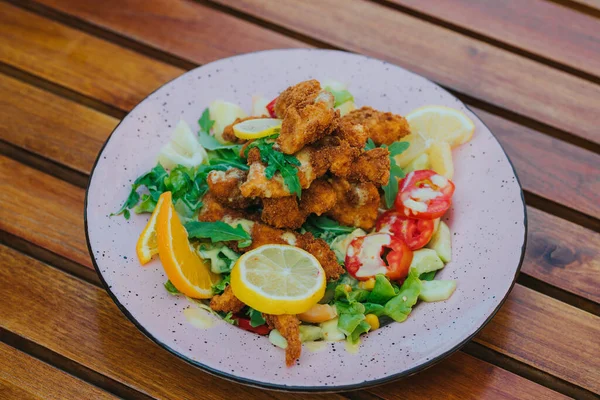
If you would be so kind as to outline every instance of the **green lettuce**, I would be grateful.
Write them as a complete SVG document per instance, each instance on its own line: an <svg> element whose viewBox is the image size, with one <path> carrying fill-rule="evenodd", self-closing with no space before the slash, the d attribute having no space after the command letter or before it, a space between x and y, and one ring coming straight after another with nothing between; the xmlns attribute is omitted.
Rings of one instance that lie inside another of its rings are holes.
<svg viewBox="0 0 600 400"><path fill-rule="evenodd" d="M399 293L385 304L384 310L384 314L398 322L402 322L405 321L412 310L412 308L417 302L421 289L422 284L417 275L411 272L400 288Z"/></svg>

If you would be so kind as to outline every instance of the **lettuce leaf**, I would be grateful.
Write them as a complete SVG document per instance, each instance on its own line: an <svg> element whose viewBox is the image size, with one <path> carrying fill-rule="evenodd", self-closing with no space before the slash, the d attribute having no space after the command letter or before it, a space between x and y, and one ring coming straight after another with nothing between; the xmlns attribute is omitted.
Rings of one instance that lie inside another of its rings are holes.
<svg viewBox="0 0 600 400"><path fill-rule="evenodd" d="M367 299L368 302L377 304L384 305L393 297L396 295L393 287L388 279L383 274L379 274L374 278L376 279L374 288L370 293Z"/></svg>
<svg viewBox="0 0 600 400"><path fill-rule="evenodd" d="M412 310L412 308L416 303L421 290L421 282L416 274L411 272L400 288L399 293L385 304L384 310L384 314L398 322L401 322L405 321Z"/></svg>

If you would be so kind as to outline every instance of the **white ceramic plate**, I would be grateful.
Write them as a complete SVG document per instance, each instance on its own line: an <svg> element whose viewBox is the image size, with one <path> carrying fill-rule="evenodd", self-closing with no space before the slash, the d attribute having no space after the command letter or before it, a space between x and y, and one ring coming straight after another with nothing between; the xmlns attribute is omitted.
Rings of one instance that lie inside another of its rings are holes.
<svg viewBox="0 0 600 400"><path fill-rule="evenodd" d="M389 63L359 55L336 51L296 49L258 52L220 60L190 71L160 88L145 99L120 123L107 141L95 164L86 197L85 217L88 246L98 273L111 296L127 317L150 338L170 352L213 374L243 383L267 388L306 391L351 390L379 384L420 371L448 356L472 338L496 313L513 285L523 258L526 235L526 213L520 185L509 159L492 133L464 104L442 88L422 77ZM147 215L132 215L130 220L107 216L121 206L135 178L155 165L158 151L167 142L180 117L195 129L202 111L214 99L223 99L236 102L249 111L252 95L259 94L272 98L288 86L310 78L333 79L347 83L359 107L365 105L403 115L420 106L434 104L462 109L475 122L476 130L472 141L454 150L456 190L452 208L445 218L453 233L453 259L438 275L439 279L457 279L458 289L448 301L434 303L419 303L405 323L394 323L368 334L355 354L345 351L345 343L329 343L318 351L304 349L297 366L286 368L282 350L271 345L267 339L219 321L209 329L198 329L187 320L182 311L191 305L184 299L169 295L162 286L166 279L158 259L145 267L140 266L135 254L136 241L147 220Z"/></svg>

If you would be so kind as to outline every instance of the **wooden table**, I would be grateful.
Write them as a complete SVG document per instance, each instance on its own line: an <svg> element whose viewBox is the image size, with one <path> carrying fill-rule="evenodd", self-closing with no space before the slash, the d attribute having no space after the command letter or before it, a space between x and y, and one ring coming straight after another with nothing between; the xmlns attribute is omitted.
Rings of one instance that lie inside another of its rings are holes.
<svg viewBox="0 0 600 400"><path fill-rule="evenodd" d="M147 339L123 316L100 285L86 247L83 224L84 189L96 155L111 131L132 107L159 86L187 70L219 58L262 49L294 47L325 47L363 53L396 63L442 84L476 111L501 142L514 163L525 190L529 220L527 252L519 279L503 308L472 342L440 364L414 377L369 390L326 396L339 399L486 398L594 398L600 389L600 0L210 0L103 0L0 0L0 223L2 239L0 250L0 399L60 398L69 399L116 398L281 398L316 398L325 396L269 392L234 384L211 376L179 360Z"/></svg>

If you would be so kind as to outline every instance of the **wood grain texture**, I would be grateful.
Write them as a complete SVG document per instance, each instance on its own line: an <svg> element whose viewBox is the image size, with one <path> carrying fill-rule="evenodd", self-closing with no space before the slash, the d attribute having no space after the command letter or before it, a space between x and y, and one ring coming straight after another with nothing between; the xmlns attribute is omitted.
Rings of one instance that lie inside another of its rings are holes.
<svg viewBox="0 0 600 400"><path fill-rule="evenodd" d="M589 358L597 354L581 347L583 343L592 339L588 337L590 320L600 324L600 318L525 288L521 290L514 290L507 303L514 306L505 306L486 328L480 339L510 356L514 352L516 358L539 368L552 375L558 376L574 384L588 388L598 385L598 377L586 376L569 368L575 362L593 366L600 361ZM82 204L75 200L83 197L83 190L10 160L0 159L0 175L10 172L12 177L1 190L0 204L2 215L0 228L14 235L23 237L32 242L48 247L51 251L91 268L83 235ZM551 347L544 351L527 351L507 342L505 337L520 336L525 343L554 343L562 352L554 352ZM558 335L552 330L545 329L536 321L561 321L569 315L569 335ZM561 243L562 229L545 232L553 243ZM587 277L597 286L598 274L592 274ZM529 253L525 260L525 265L536 262L537 257L530 259ZM63 215L70 218L68 223L60 220ZM38 215L48 215L48 219L42 220ZM539 212L542 223L544 214ZM574 260L574 269L579 264ZM17 218L11 216L18 212ZM562 223L569 224L565 221L557 220Z"/></svg>
<svg viewBox="0 0 600 400"><path fill-rule="evenodd" d="M562 289L600 304L600 282L594 278L600 276L600 234L574 224L570 224L559 218L533 208L528 208L528 241L526 251L525 261L522 267L522 272Z"/></svg>
<svg viewBox="0 0 600 400"><path fill-rule="evenodd" d="M108 0L101 2L92 2L85 0L37 0L37 2L74 16L85 21L131 38L145 44L196 63L202 64L237 54L277 48L308 47L305 43L218 11L196 1L180 0L151 0L147 1L129 0Z"/></svg>
<svg viewBox="0 0 600 400"><path fill-rule="evenodd" d="M0 397L5 400L16 399L24 400L35 399L54 399L58 400L65 399L115 399L117 398L70 375L3 343L0 343Z"/></svg>
<svg viewBox="0 0 600 400"><path fill-rule="evenodd" d="M475 341L518 360L532 365L539 369L547 372L552 371L553 375L575 384L595 393L600 393L600 335L599 337L600 318L571 306L522 286L516 285L505 304L492 321L476 336ZM533 334L524 334L523 328L526 324L527 330Z"/></svg>
<svg viewBox="0 0 600 400"><path fill-rule="evenodd" d="M61 97L0 74L0 138L12 144L46 158L67 166L88 175L99 150L110 133L118 123L117 119Z"/></svg>
<svg viewBox="0 0 600 400"><path fill-rule="evenodd" d="M121 313L103 290L69 276L4 246L0 246L0 283L3 295L0 299L0 305L7 315L0 322L4 328L149 395L167 399L199 397L207 399L233 398L238 395L245 399L261 399L272 397L283 399L325 398L342 399L337 395L296 395L262 391L231 383L204 373L171 355L144 337ZM429 398L433 395L442 393L453 400L467 396L494 398L532 398L536 393L547 398L562 398L557 393L479 360L464 354L457 354L440 365L413 378L375 389L375 393L387 399L395 399L405 395L409 398ZM21 307L26 307L30 312L23 314ZM79 329L63 329L74 325ZM27 280L19 279L27 275Z"/></svg>
<svg viewBox="0 0 600 400"><path fill-rule="evenodd" d="M0 61L45 79L124 110L128 110L159 86L181 74L181 70L71 28L65 26L3 2L0 2Z"/></svg>
<svg viewBox="0 0 600 400"><path fill-rule="evenodd" d="M442 0L430 1L408 0L388 0L391 2L461 27L531 53L598 77L600 73L600 20L554 3L542 0L481 0L477 1L463 0Z"/></svg>
<svg viewBox="0 0 600 400"><path fill-rule="evenodd" d="M298 2L290 0L280 0L275 8L269 0L211 0L306 35L317 37L321 40L339 47L381 58L400 65L457 91L581 137L598 144L600 139L597 127L600 123L597 100L600 96L600 86L591 84L587 81L447 29L365 0L325 0L317 2Z"/></svg>

